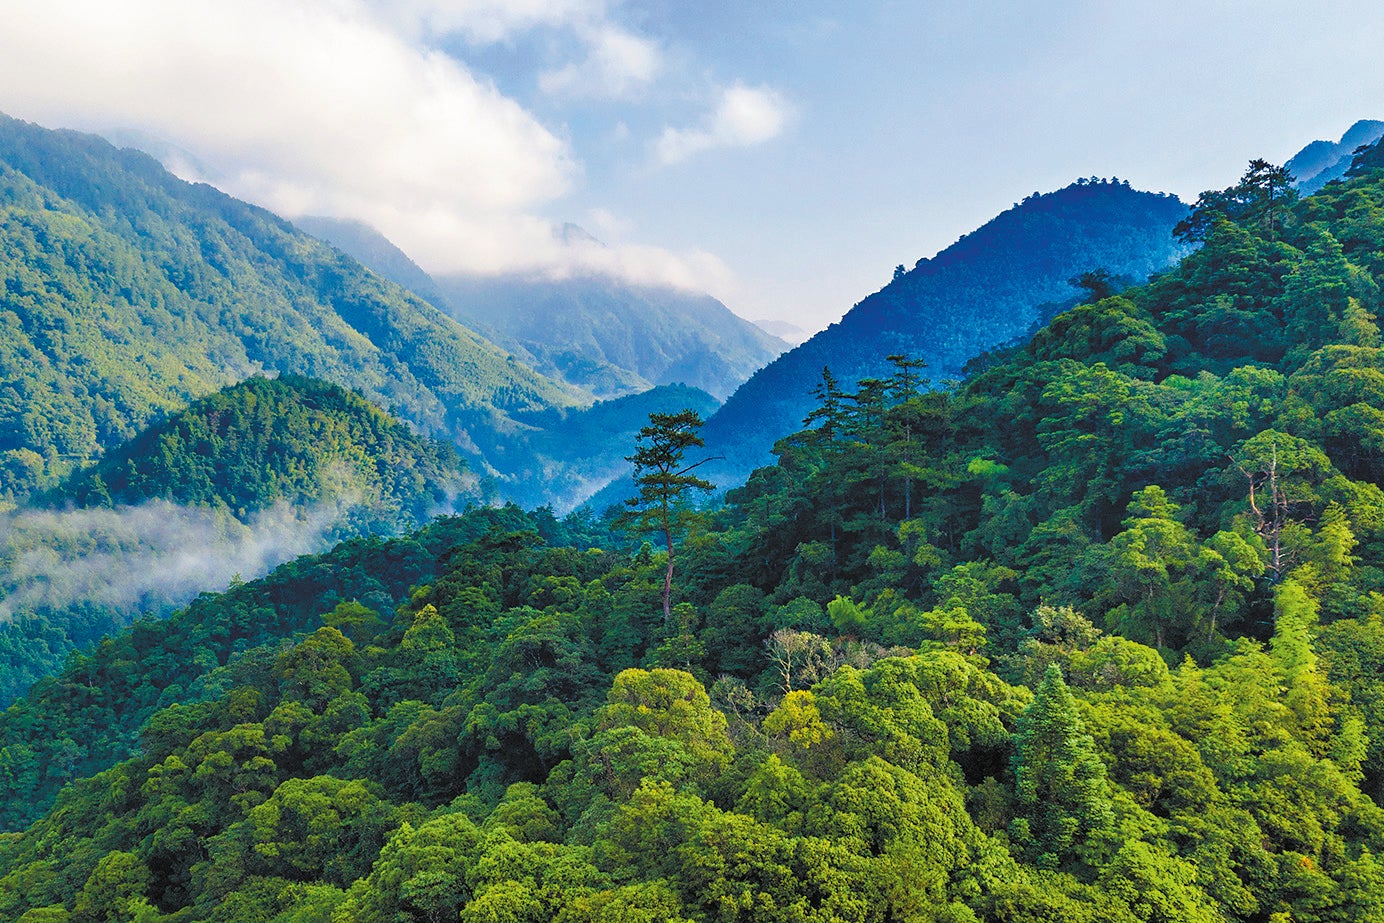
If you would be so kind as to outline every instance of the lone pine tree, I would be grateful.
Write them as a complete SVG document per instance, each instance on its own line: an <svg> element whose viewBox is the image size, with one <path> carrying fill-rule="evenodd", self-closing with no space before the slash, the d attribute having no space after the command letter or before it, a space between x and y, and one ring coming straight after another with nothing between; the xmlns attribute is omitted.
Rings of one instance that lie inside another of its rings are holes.
<svg viewBox="0 0 1384 923"><path fill-rule="evenodd" d="M691 490L712 491L714 484L691 473L712 458L705 458L690 464L683 463L687 449L705 445L698 432L704 423L696 411L687 409L675 413L650 413L649 424L639 431L636 452L626 459L634 464L634 479L639 491L638 496L625 501L632 509L628 519L636 530L642 532L657 531L663 533L667 555L667 564L662 597L665 625L672 625L671 593L675 559L675 534L685 528L696 514L688 507L687 498Z"/></svg>

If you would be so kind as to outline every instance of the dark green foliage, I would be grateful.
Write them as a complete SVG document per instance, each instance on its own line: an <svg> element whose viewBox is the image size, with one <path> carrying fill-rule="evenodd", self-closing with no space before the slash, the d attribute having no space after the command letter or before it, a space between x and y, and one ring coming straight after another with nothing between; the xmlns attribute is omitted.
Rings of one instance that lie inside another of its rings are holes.
<svg viewBox="0 0 1384 923"><path fill-rule="evenodd" d="M1161 280L1076 309L949 392L920 390L914 361L895 352L890 375L845 386L825 374L810 428L778 442L779 464L759 471L678 545L678 603L666 619L659 603L669 558L587 515L558 521L551 510L484 509L436 522L406 539L357 541L197 602L166 623L140 622L38 686L0 718L0 810L13 833L0 835L0 915L32 919L290 920L823 921L1324 921L1384 919L1384 811L1377 802L1384 670L1384 494L1376 483L1378 348L1351 338L1373 326L1373 289L1359 285L1359 326L1341 325L1338 279L1379 281L1380 238L1346 216L1384 200L1378 179L1365 176L1291 205L1276 221L1217 222L1200 252ZM1219 298L1258 332L1239 344L1217 332ZM1296 352L1290 322L1322 345Z"/></svg>
<svg viewBox="0 0 1384 923"><path fill-rule="evenodd" d="M690 460L685 457L688 450L702 447L704 443L698 432L704 423L695 410L686 409L673 413L654 413L638 434L639 443L629 461L634 465L634 481L639 493L628 501L631 528L638 533L656 532L662 536L666 551L666 574L663 592L664 624L672 624L671 595L676 543L680 535L697 516L691 509L691 491L712 491L715 485L691 472L706 463L706 459Z"/></svg>
<svg viewBox="0 0 1384 923"><path fill-rule="evenodd" d="M1011 828L1013 838L1039 868L1058 868L1078 863L1097 864L1115 823L1104 767L1097 754L1094 740L1087 734L1076 710L1076 704L1056 664L1049 666L1031 704L1020 717L1016 727L1013 770L1015 776L1016 808L1020 815Z"/></svg>
<svg viewBox="0 0 1384 923"><path fill-rule="evenodd" d="M1221 191L1206 191L1200 195L1189 216L1174 228L1174 234L1189 240L1204 240L1209 229L1219 221L1228 220L1241 225L1254 225L1272 239L1280 229L1284 210L1296 198L1295 179L1286 167L1276 166L1260 158L1252 160L1237 186Z"/></svg>
<svg viewBox="0 0 1384 923"><path fill-rule="evenodd" d="M423 524L436 511L457 501L468 487L464 464L451 445L421 438L355 394L316 380L288 376L270 380L257 376L198 401L118 447L38 499L53 505L99 505L134 504L153 499L225 509L243 520L280 502L303 507L321 501L340 502L345 519L340 528L357 533L403 531Z"/></svg>

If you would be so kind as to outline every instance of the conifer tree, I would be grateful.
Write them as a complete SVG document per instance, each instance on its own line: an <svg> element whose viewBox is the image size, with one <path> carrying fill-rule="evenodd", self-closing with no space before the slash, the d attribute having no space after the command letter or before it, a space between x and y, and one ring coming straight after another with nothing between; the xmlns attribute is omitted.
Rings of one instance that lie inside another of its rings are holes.
<svg viewBox="0 0 1384 923"><path fill-rule="evenodd" d="M1017 721L1014 766L1017 805L1021 815L1011 827L1011 835L1041 867L1056 869L1093 858L1103 834L1108 833L1114 823L1105 767L1096 752L1094 740L1085 729L1059 667L1050 664L1031 704Z"/></svg>
<svg viewBox="0 0 1384 923"><path fill-rule="evenodd" d="M690 490L712 491L716 485L693 474L694 470L712 459L706 458L690 464L684 464L684 455L689 448L705 446L698 432L704 423L697 411L686 409L676 413L650 413L649 424L639 430L637 450L626 459L634 464L634 479L640 494L626 501L633 511L629 519L638 531L659 531L664 537L667 555L666 572L662 596L665 626L672 626L671 592L675 555L674 534L686 525L692 517L686 502Z"/></svg>

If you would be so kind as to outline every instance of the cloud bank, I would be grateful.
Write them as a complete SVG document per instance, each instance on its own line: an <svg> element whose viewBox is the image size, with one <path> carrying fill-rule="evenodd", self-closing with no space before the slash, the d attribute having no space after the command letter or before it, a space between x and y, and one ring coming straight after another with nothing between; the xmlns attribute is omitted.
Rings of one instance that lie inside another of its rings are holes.
<svg viewBox="0 0 1384 923"><path fill-rule="evenodd" d="M471 48L512 41L530 30L561 30L564 52L534 75L543 91L567 99L633 98L659 77L665 64L661 46L614 23L602 0L250 0L217 4L195 0L50 0L44 3L0 4L0 110L47 126L124 133L155 153L179 152L165 162L186 179L204 181L289 217L320 215L364 221L384 233L429 271L439 273L627 271L690 287L703 286L704 256L637 247L616 257L564 246L554 239L551 211L583 182L582 169L563 128L551 128L464 61L457 42Z"/></svg>
<svg viewBox="0 0 1384 923"><path fill-rule="evenodd" d="M325 502L305 509L278 504L243 524L228 515L202 507L183 507L160 500L116 508L61 511L24 511L0 517L0 620L9 619L19 610L56 610L74 606L94 606L131 616L143 612L162 613L187 602L201 592L223 590L236 575L248 580L264 575L275 566L300 555L319 552L328 547L348 501Z"/></svg>

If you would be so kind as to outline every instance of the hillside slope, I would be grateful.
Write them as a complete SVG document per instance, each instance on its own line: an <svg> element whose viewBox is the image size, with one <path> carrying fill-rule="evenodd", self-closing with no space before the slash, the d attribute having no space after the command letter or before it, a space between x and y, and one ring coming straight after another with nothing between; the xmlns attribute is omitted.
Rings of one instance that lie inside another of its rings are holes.
<svg viewBox="0 0 1384 923"><path fill-rule="evenodd" d="M602 398L622 396L660 384L688 384L723 400L740 384L786 349L787 344L737 315L713 297L665 287L637 286L602 276L561 280L506 278L441 277L437 281L455 317L484 331L494 331L500 344L532 358L534 368Z"/></svg>
<svg viewBox="0 0 1384 923"><path fill-rule="evenodd" d="M934 381L958 377L966 362L983 352L1029 334L1040 321L1042 305L1074 301L1079 293L1068 281L1081 273L1102 269L1112 276L1138 281L1172 264L1186 250L1170 233L1187 208L1173 196L1136 191L1121 183L1081 181L1056 192L1030 197L930 259L924 259L850 310L840 321L775 360L738 389L709 422L704 434L711 454L728 458L708 476L726 485L740 480L753 468L768 461L773 441L800 427L826 366L842 382L890 375L889 354L905 354L927 363L923 373Z"/></svg>
<svg viewBox="0 0 1384 923"><path fill-rule="evenodd" d="M429 276L382 234L358 222L312 217L294 223L355 258L369 268L422 296L489 340L496 342L542 373L601 400L625 396L659 385L684 384L709 392L719 400L788 347L785 341L741 318L712 297L663 286L641 286L598 275L566 279L531 277ZM599 243L571 225L565 230L592 244Z"/></svg>
<svg viewBox="0 0 1384 923"><path fill-rule="evenodd" d="M1384 920L1384 443L1384 342L1377 322L1384 271L1384 149L1357 163L1357 176L1297 204L1232 192L1249 206L1221 219L1204 207L1205 245L1151 283L1074 306L952 389L923 391L909 375L814 408L813 426L779 442L779 462L677 529L672 619L658 605L673 561L642 534L612 536L591 519L490 507L435 521L405 538L355 541L195 602L166 623L142 622L72 663L0 716L0 825L0 916L25 922L119 920L223 923L502 921L725 923L1262 923Z"/></svg>
<svg viewBox="0 0 1384 923"><path fill-rule="evenodd" d="M535 373L420 299L269 213L204 186L184 184L142 153L115 148L94 136L54 131L0 116L0 502L16 500L131 436L152 420L196 397L259 372L309 375L353 388L431 435L454 441L486 471L525 414L576 402L565 389Z"/></svg>
<svg viewBox="0 0 1384 923"><path fill-rule="evenodd" d="M290 376L269 380L256 376L200 399L123 444L16 511L0 514L0 707L61 665L68 653L126 626L134 617L165 615L203 591L218 591L237 578L252 579L295 555L323 550L348 537L412 530L475 494L476 482L451 444L422 438L357 395L323 382Z"/></svg>

